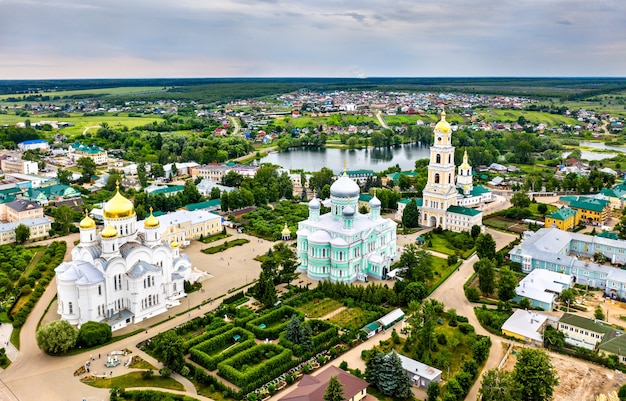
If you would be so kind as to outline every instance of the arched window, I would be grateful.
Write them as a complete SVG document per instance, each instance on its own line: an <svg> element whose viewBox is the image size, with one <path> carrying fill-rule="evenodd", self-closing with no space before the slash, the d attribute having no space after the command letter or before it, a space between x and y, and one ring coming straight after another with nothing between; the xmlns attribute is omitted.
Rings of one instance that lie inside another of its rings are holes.
<svg viewBox="0 0 626 401"><path fill-rule="evenodd" d="M440 154L436 154L436 163L441 163L441 156Z"/></svg>
<svg viewBox="0 0 626 401"><path fill-rule="evenodd" d="M435 181L435 184L439 184L440 182L440 178L439 173L436 173L434 177Z"/></svg>

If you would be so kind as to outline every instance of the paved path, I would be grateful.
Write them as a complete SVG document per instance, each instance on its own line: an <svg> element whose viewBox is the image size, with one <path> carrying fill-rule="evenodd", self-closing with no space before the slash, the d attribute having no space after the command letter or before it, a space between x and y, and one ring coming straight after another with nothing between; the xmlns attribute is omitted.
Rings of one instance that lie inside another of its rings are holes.
<svg viewBox="0 0 626 401"><path fill-rule="evenodd" d="M235 117L229 116L229 119L233 125L234 126L233 131L231 135L234 136L238 135L240 130L240 128L239 119Z"/></svg>

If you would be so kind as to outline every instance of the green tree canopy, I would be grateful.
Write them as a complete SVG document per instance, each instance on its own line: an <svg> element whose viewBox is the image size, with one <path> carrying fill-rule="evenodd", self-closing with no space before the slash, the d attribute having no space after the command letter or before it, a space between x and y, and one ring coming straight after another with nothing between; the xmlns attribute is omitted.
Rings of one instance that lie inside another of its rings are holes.
<svg viewBox="0 0 626 401"><path fill-rule="evenodd" d="M529 207L531 202L529 197L527 193L524 191L521 191L517 192L512 196L510 201L513 206L520 208L525 208Z"/></svg>
<svg viewBox="0 0 626 401"><path fill-rule="evenodd" d="M87 347L91 347L107 343L111 339L112 335L111 327L107 323L103 323L88 321L82 325L78 333L77 342L80 345Z"/></svg>
<svg viewBox="0 0 626 401"><path fill-rule="evenodd" d="M30 239L30 228L24 224L19 224L15 229L15 234L16 242L19 244L23 244Z"/></svg>
<svg viewBox="0 0 626 401"><path fill-rule="evenodd" d="M515 295L515 289L518 283L517 279L514 273L507 265L499 270L498 289L498 295L499 299L505 302L511 300Z"/></svg>
<svg viewBox="0 0 626 401"><path fill-rule="evenodd" d="M402 223L404 227L410 228L419 227L419 213L416 201L413 197L407 204L403 212L402 219Z"/></svg>
<svg viewBox="0 0 626 401"><path fill-rule="evenodd" d="M58 320L49 323L37 330L36 335L36 339L39 347L45 352L51 354L63 354L73 347L76 343L78 335L78 330L68 322L64 320Z"/></svg>
<svg viewBox="0 0 626 401"><path fill-rule="evenodd" d="M517 361L512 374L512 379L521 387L521 401L543 401L552 400L554 388L559 382L558 375L555 368L551 363L549 355L544 351L539 349L523 348L518 355Z"/></svg>
<svg viewBox="0 0 626 401"><path fill-rule="evenodd" d="M493 369L486 372L483 376L480 389L479 390L479 400L484 401L520 401L520 389L518 383L514 380L511 372L497 369Z"/></svg>
<svg viewBox="0 0 626 401"><path fill-rule="evenodd" d="M159 334L151 340L150 345L156 357L166 365L176 371L179 371L184 365L184 348L183 339L175 333L175 331L169 330Z"/></svg>
<svg viewBox="0 0 626 401"><path fill-rule="evenodd" d="M477 268L478 277L479 281L479 287L482 293L486 295L490 295L494 292L495 288L495 264L489 259L482 259L475 263L475 268Z"/></svg>
<svg viewBox="0 0 626 401"><path fill-rule="evenodd" d="M476 249L477 254L480 259L487 258L491 259L495 258L496 252L496 244L494 238L489 234L479 234L477 238L475 243Z"/></svg>
<svg viewBox="0 0 626 401"><path fill-rule="evenodd" d="M82 170L81 181L83 183L90 183L91 179L96 173L96 164L91 158L87 157L80 157L77 162L77 167Z"/></svg>

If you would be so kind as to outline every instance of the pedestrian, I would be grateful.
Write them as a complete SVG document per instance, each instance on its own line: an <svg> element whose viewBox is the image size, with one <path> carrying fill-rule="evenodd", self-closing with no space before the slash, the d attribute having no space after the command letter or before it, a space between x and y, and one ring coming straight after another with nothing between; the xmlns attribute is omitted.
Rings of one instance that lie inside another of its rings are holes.
<svg viewBox="0 0 626 401"><path fill-rule="evenodd" d="M87 370L87 373L90 373L90 369L88 366L86 370Z"/></svg>
<svg viewBox="0 0 626 401"><path fill-rule="evenodd" d="M100 360L101 358L101 354L99 352L98 356Z"/></svg>
<svg viewBox="0 0 626 401"><path fill-rule="evenodd" d="M92 360L94 360L93 355L92 353L90 356L90 360L94 361Z"/></svg>

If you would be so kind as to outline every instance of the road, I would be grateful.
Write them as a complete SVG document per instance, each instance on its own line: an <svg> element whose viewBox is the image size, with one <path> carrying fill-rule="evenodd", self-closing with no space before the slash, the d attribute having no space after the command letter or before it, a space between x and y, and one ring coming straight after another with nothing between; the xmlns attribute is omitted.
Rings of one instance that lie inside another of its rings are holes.
<svg viewBox="0 0 626 401"><path fill-rule="evenodd" d="M229 119L233 125L233 131L231 135L235 136L239 134L240 128L239 119L231 116L228 116Z"/></svg>
<svg viewBox="0 0 626 401"><path fill-rule="evenodd" d="M384 120L382 116L382 112L380 111L381 110L377 111L375 115L378 120L380 124L383 128L387 129L389 128L385 121Z"/></svg>

